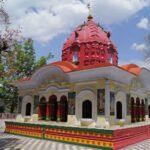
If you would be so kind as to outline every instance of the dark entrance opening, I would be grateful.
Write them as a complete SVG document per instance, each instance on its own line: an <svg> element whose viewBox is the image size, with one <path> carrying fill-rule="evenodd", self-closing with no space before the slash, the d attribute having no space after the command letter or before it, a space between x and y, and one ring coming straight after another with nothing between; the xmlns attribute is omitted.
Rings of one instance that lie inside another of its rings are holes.
<svg viewBox="0 0 150 150"><path fill-rule="evenodd" d="M150 104L148 107L148 111L149 117L150 119Z"/></svg>
<svg viewBox="0 0 150 150"><path fill-rule="evenodd" d="M122 103L118 101L117 104L116 109L117 111L116 110L117 114L117 119L122 119Z"/></svg>
<svg viewBox="0 0 150 150"><path fill-rule="evenodd" d="M136 100L136 121L138 121L139 123L140 119L140 112L141 112L140 99L138 97Z"/></svg>
<svg viewBox="0 0 150 150"><path fill-rule="evenodd" d="M57 97L55 95L51 95L53 96L50 96L49 100L50 108L50 117L51 121L56 121L57 119Z"/></svg>
<svg viewBox="0 0 150 150"><path fill-rule="evenodd" d="M42 97L40 101L41 113L41 120L45 120L46 118L46 98L44 97Z"/></svg>
<svg viewBox="0 0 150 150"><path fill-rule="evenodd" d="M82 118L92 118L92 105L91 101L87 100L83 102L82 107Z"/></svg>
<svg viewBox="0 0 150 150"><path fill-rule="evenodd" d="M60 120L63 122L67 122L68 109L68 105L67 98L66 96L62 96L60 100Z"/></svg>
<svg viewBox="0 0 150 150"><path fill-rule="evenodd" d="M135 110L136 112L135 107L134 98L132 96L131 101L131 122L135 122Z"/></svg>
<svg viewBox="0 0 150 150"><path fill-rule="evenodd" d="M27 103L26 106L26 116L30 116L31 114L31 103Z"/></svg>

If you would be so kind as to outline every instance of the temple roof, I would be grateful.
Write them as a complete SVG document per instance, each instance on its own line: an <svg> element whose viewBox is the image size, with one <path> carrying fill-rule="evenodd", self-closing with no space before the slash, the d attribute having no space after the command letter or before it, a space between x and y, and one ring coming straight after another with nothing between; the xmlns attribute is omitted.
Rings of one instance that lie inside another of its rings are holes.
<svg viewBox="0 0 150 150"><path fill-rule="evenodd" d="M127 71L134 74L138 76L140 73L142 68L135 64L128 64L120 66Z"/></svg>
<svg viewBox="0 0 150 150"><path fill-rule="evenodd" d="M64 49L65 49L71 46L75 41L75 39L77 39L76 42L81 43L96 42L104 44L110 44L114 45L113 44L109 37L110 37L110 33L105 31L104 30L100 25L96 23L91 19L92 20L86 21L88 22L81 24L83 25L80 25L71 33L69 37L64 44L63 50Z"/></svg>

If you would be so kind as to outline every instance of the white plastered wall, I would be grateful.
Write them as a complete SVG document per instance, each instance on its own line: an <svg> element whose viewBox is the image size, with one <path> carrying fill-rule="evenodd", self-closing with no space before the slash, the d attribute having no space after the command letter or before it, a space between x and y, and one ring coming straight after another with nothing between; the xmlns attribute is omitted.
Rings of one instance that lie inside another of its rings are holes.
<svg viewBox="0 0 150 150"><path fill-rule="evenodd" d="M27 103L31 103L31 117L33 113L33 109L34 101L32 96L27 95L27 97L26 95L23 99L21 112L22 116L25 116L26 111L26 107Z"/></svg>
<svg viewBox="0 0 150 150"><path fill-rule="evenodd" d="M116 105L118 101L122 103L122 119L125 119L126 120L127 115L126 117L127 111L126 105L127 107L126 100L126 93L122 92L123 91L119 91L116 93L115 102L115 117L117 122L117 114L116 109Z"/></svg>
<svg viewBox="0 0 150 150"><path fill-rule="evenodd" d="M79 121L82 117L82 105L85 100L87 100L91 101L92 105L92 119L96 121L97 117L97 99L95 94L93 94L95 93L89 90L85 90L81 91L77 96L76 99L76 116Z"/></svg>

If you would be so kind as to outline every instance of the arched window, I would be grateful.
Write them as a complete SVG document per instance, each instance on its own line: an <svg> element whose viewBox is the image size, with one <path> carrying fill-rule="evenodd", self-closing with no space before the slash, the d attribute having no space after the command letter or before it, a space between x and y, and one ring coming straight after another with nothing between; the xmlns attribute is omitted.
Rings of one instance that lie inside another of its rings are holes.
<svg viewBox="0 0 150 150"><path fill-rule="evenodd" d="M30 116L31 114L31 103L27 103L26 106L26 116Z"/></svg>
<svg viewBox="0 0 150 150"><path fill-rule="evenodd" d="M73 54L73 63L78 64L79 60L77 51L76 53L75 51Z"/></svg>
<svg viewBox="0 0 150 150"><path fill-rule="evenodd" d="M67 98L66 96L61 96L60 101L60 121L65 122L67 122L68 109L68 105Z"/></svg>
<svg viewBox="0 0 150 150"><path fill-rule="evenodd" d="M119 100L116 104L116 111L117 117L116 115L117 119L122 119L122 104Z"/></svg>
<svg viewBox="0 0 150 150"><path fill-rule="evenodd" d="M57 119L57 97L55 95L51 95L53 96L50 96L49 100L50 110L50 120L52 121L56 121Z"/></svg>
<svg viewBox="0 0 150 150"><path fill-rule="evenodd" d="M92 118L92 102L88 100L85 100L82 105L82 118Z"/></svg>
<svg viewBox="0 0 150 150"><path fill-rule="evenodd" d="M108 54L108 59L109 63L113 63L113 58L111 53Z"/></svg>

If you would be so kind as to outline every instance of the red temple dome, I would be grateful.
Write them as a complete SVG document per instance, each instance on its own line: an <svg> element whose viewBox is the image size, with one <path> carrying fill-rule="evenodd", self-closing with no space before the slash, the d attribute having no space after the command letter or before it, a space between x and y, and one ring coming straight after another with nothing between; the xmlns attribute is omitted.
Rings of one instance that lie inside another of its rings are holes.
<svg viewBox="0 0 150 150"><path fill-rule="evenodd" d="M116 48L112 42L110 38L110 32L106 32L101 26L93 21L92 16L90 19L88 16L88 21L81 25L80 25L72 32L67 40L64 44L62 52L62 61L67 61L75 63L76 65L83 66L96 64L101 63L110 63L116 65L118 64L118 54Z"/></svg>

